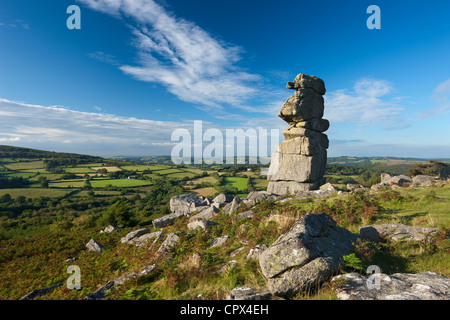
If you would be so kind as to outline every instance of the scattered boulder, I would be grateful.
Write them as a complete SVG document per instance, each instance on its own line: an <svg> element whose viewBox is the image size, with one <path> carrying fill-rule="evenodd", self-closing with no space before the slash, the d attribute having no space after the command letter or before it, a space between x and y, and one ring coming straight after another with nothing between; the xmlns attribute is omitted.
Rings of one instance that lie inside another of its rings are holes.
<svg viewBox="0 0 450 320"><path fill-rule="evenodd" d="M104 300L109 290L110 290L116 285L123 285L126 280L137 278L141 276L150 274L157 266L153 264L145 267L139 271L135 271L131 273L124 275L109 281L103 286L101 287L93 293L83 298L83 300Z"/></svg>
<svg viewBox="0 0 450 320"><path fill-rule="evenodd" d="M213 206L211 206L197 214L190 217L189 221L192 222L210 219L214 217L219 213L219 209L217 207Z"/></svg>
<svg viewBox="0 0 450 320"><path fill-rule="evenodd" d="M218 225L218 224L219 223L208 220L196 220L196 221L188 223L187 225L188 229L193 230L197 229L199 227L203 229L204 229Z"/></svg>
<svg viewBox="0 0 450 320"><path fill-rule="evenodd" d="M226 204L223 208L223 212L230 214L236 212L242 202L242 200L238 197L234 197L232 201Z"/></svg>
<svg viewBox="0 0 450 320"><path fill-rule="evenodd" d="M170 214L169 214L153 220L152 221L153 226L155 229L164 227L168 225L170 225L174 223L176 219L183 217L187 215L186 213L178 212Z"/></svg>
<svg viewBox="0 0 450 320"><path fill-rule="evenodd" d="M228 300L270 300L271 296L272 296L270 292L268 291L262 291L255 288L253 287L246 286L242 287L238 287L233 289L230 293L228 297Z"/></svg>
<svg viewBox="0 0 450 320"><path fill-rule="evenodd" d="M203 197L197 197L191 194L184 194L175 196L170 199L170 208L171 212L175 213L184 214L188 214L198 210L198 207L209 205L209 201Z"/></svg>
<svg viewBox="0 0 450 320"><path fill-rule="evenodd" d="M361 227L359 231L361 238L367 239L373 241L379 241L383 238L389 238L397 241L401 240L406 241L422 241L429 235L437 232L439 230L436 228L425 227L415 226L410 226L402 224L382 224L378 225L372 225Z"/></svg>
<svg viewBox="0 0 450 320"><path fill-rule="evenodd" d="M319 198L327 197L333 195L333 194L338 192L338 190L330 183L326 183L321 186L320 186L319 190L302 191L297 193L296 196L297 199L303 199L308 197Z"/></svg>
<svg viewBox="0 0 450 320"><path fill-rule="evenodd" d="M265 201L269 201L281 199L285 198L285 197L266 191L251 191L248 195L247 199L243 200L244 204L249 205L254 205L264 200Z"/></svg>
<svg viewBox="0 0 450 320"><path fill-rule="evenodd" d="M450 279L442 275L431 272L424 272L416 274L398 273L391 275L381 274L373 274L370 278L357 273L349 273L336 276L332 279L332 283L339 283L336 290L338 298L342 300L450 300ZM377 280L379 280L379 286L374 286ZM367 286L369 282L372 286ZM344 284L340 283L344 280Z"/></svg>
<svg viewBox="0 0 450 320"><path fill-rule="evenodd" d="M153 242L154 243L163 236L163 232L161 229L160 231L156 231L152 233L147 233L138 237L136 237L130 240L128 243L135 243L136 247L140 247L144 245L150 241L150 240L155 239Z"/></svg>
<svg viewBox="0 0 450 320"><path fill-rule="evenodd" d="M358 237L346 229L336 226L336 222L328 215L324 213L318 214L307 214L296 221L289 231L281 236L268 248L260 254L259 261L263 275L268 279L269 288L273 295L288 297L305 290L331 276L338 268L342 257L354 251L353 243Z"/></svg>
<svg viewBox="0 0 450 320"><path fill-rule="evenodd" d="M86 245L87 249L90 251L98 253L101 253L104 247L104 246L99 243L93 239L91 239Z"/></svg>
<svg viewBox="0 0 450 320"><path fill-rule="evenodd" d="M250 219L252 218L254 213L253 212L252 210L249 210L238 214L236 218L237 222L238 221L242 219Z"/></svg>
<svg viewBox="0 0 450 320"><path fill-rule="evenodd" d="M236 260L232 260L227 262L218 270L218 273L223 273L232 269L237 266L237 262Z"/></svg>
<svg viewBox="0 0 450 320"><path fill-rule="evenodd" d="M34 290L30 292L24 296L19 299L20 300L31 300L38 297L42 296L46 294L63 285L63 283L59 283L48 287Z"/></svg>
<svg viewBox="0 0 450 320"><path fill-rule="evenodd" d="M169 248L170 248L176 245L178 242L180 238L179 237L176 233L169 233L166 238L157 251L159 253L167 253Z"/></svg>
<svg viewBox="0 0 450 320"><path fill-rule="evenodd" d="M237 255L247 247L244 246L239 248L238 248L232 251L229 255L231 257L233 257Z"/></svg>
<svg viewBox="0 0 450 320"><path fill-rule="evenodd" d="M145 234L150 233L150 230L147 228L140 228L142 229L135 230L128 233L125 237L121 238L120 242L123 243L132 243L133 241L133 239L140 237Z"/></svg>
<svg viewBox="0 0 450 320"><path fill-rule="evenodd" d="M229 238L230 237L226 235L221 237L212 239L211 245L208 247L210 248L223 246Z"/></svg>
<svg viewBox="0 0 450 320"><path fill-rule="evenodd" d="M104 229L99 232L101 233L109 233L119 230L119 228L115 226L109 225L108 226L104 228Z"/></svg>
<svg viewBox="0 0 450 320"><path fill-rule="evenodd" d="M227 203L233 201L233 196L222 193L221 193L212 200L213 203L219 204L223 206Z"/></svg>
<svg viewBox="0 0 450 320"><path fill-rule="evenodd" d="M266 245L263 245L259 244L254 247L250 249L249 253L247 254L246 259L251 259L258 260L262 252L268 248Z"/></svg>
<svg viewBox="0 0 450 320"><path fill-rule="evenodd" d="M438 181L439 180L435 177L427 175L417 175L412 178L412 185L415 186L425 187L426 186L430 186Z"/></svg>
<svg viewBox="0 0 450 320"><path fill-rule="evenodd" d="M446 180L450 178L450 166L443 166L445 167L441 167L440 170L439 174L441 179L444 180Z"/></svg>
<svg viewBox="0 0 450 320"><path fill-rule="evenodd" d="M358 189L362 187L360 184L356 183L348 183L346 186L347 190L349 191L353 191Z"/></svg>

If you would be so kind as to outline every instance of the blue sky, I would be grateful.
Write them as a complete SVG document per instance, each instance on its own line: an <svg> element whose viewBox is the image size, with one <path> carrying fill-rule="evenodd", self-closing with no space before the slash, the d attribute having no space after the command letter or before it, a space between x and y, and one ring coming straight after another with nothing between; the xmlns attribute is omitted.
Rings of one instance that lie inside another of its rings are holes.
<svg viewBox="0 0 450 320"><path fill-rule="evenodd" d="M168 155L173 147L170 134L177 128L192 129L193 120L202 120L205 128L250 128L283 129L288 125L276 116L283 103L294 92L284 87L299 73L316 75L325 81L327 92L325 96L325 117L332 123L328 133L330 141L329 156L387 156L433 158L450 158L450 25L448 1L307 1L231 0L223 1L189 0L53 0L40 1L3 0L0 4L0 144L97 155ZM73 3L81 8L81 30L68 30L66 8ZM368 30L366 8L373 3L381 8L381 29Z"/></svg>

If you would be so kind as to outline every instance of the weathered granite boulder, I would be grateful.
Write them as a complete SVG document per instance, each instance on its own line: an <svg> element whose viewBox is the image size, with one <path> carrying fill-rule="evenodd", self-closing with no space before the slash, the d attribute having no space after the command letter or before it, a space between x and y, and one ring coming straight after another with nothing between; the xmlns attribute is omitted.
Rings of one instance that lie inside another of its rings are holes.
<svg viewBox="0 0 450 320"><path fill-rule="evenodd" d="M269 182L267 191L279 195L300 193L300 192L318 189L324 182L323 176L325 171L329 141L327 135L322 133L329 128L329 121L322 118L324 111L324 100L322 96L325 92L324 81L314 76L299 74L293 82L288 82L287 88L296 90L293 96L289 97L280 110L279 116L289 124L289 128L283 131L285 140L277 146L277 150L272 156L267 176Z"/></svg>
<svg viewBox="0 0 450 320"><path fill-rule="evenodd" d="M442 275L431 272L424 272L416 274L397 273L392 275L381 274L372 274L370 278L357 273L349 273L336 276L332 279L332 283L339 283L336 290L338 298L342 300L450 300L450 279Z"/></svg>
<svg viewBox="0 0 450 320"><path fill-rule="evenodd" d="M153 226L155 229L165 227L165 226L173 224L178 218L181 218L187 215L187 214L182 212L179 212L175 213L169 214L153 220L152 221Z"/></svg>
<svg viewBox="0 0 450 320"><path fill-rule="evenodd" d="M277 195L267 191L252 191L248 194L247 199L243 200L244 204L249 205L253 205L258 203L262 201L271 201L280 199L284 198Z"/></svg>
<svg viewBox="0 0 450 320"><path fill-rule="evenodd" d="M405 183L411 183L411 179L408 176L404 175L391 176L390 174L386 173L382 173L381 176L381 184L389 185L396 184L401 185Z"/></svg>
<svg viewBox="0 0 450 320"><path fill-rule="evenodd" d="M271 296L272 296L270 292L268 291L262 291L255 288L253 287L246 286L242 287L238 287L233 289L230 293L228 297L228 300L270 300Z"/></svg>
<svg viewBox="0 0 450 320"><path fill-rule="evenodd" d="M210 219L214 217L219 213L219 209L217 207L213 206L211 206L197 214L194 215L189 218L189 221L192 222L197 221Z"/></svg>
<svg viewBox="0 0 450 320"><path fill-rule="evenodd" d="M253 217L254 213L252 210L250 210L240 213L236 216L236 220L238 221L242 219L251 219Z"/></svg>
<svg viewBox="0 0 450 320"><path fill-rule="evenodd" d="M108 226L104 228L104 229L99 232L101 233L109 233L119 230L119 228L115 226L111 225L108 225Z"/></svg>
<svg viewBox="0 0 450 320"><path fill-rule="evenodd" d="M191 194L184 194L175 196L170 199L170 208L171 212L175 213L184 214L188 214L194 211L198 211L198 207L209 205L208 201L204 198L197 197Z"/></svg>
<svg viewBox="0 0 450 320"><path fill-rule="evenodd" d="M223 212L230 214L236 212L242 202L242 200L238 197L234 197L232 201L226 204L223 208Z"/></svg>
<svg viewBox="0 0 450 320"><path fill-rule="evenodd" d="M180 238L176 233L169 233L166 238L158 249L157 252L158 253L167 253L169 248L170 248L176 245L178 242Z"/></svg>
<svg viewBox="0 0 450 320"><path fill-rule="evenodd" d="M450 166L443 166L445 167L441 167L440 170L439 175L440 173L440 177L442 180L446 180L450 178Z"/></svg>
<svg viewBox="0 0 450 320"><path fill-rule="evenodd" d="M187 224L188 229L193 230L194 230L200 227L200 228L205 229L218 225L218 224L219 223L208 220L196 220L198 221L191 222Z"/></svg>
<svg viewBox="0 0 450 320"><path fill-rule="evenodd" d="M262 244L263 245L259 244L254 247L250 249L248 255L247 253L246 259L250 259L259 260L259 258L262 252L266 250L268 248L266 245Z"/></svg>
<svg viewBox="0 0 450 320"><path fill-rule="evenodd" d="M220 247L223 246L230 237L226 235L221 237L215 238L213 238L211 243L209 247L210 248L216 247Z"/></svg>
<svg viewBox="0 0 450 320"><path fill-rule="evenodd" d="M321 79L315 76L303 74L298 74L294 80L295 81L289 82L288 82L286 87L289 89L293 89L308 88L312 89L321 95L324 95L326 91L324 81Z"/></svg>
<svg viewBox="0 0 450 320"><path fill-rule="evenodd" d="M146 228L142 228L140 229L134 230L130 232L119 241L122 243L130 243L135 238L137 238L145 234L150 233L150 230Z"/></svg>
<svg viewBox="0 0 450 320"><path fill-rule="evenodd" d="M337 226L335 221L328 215L324 213L319 214L307 214L296 221L289 231L281 236L267 249L260 254L259 261L263 275L267 278L270 291L276 296L291 296L308 289L332 275L338 268L342 257L354 251L353 243L358 237L345 229Z"/></svg>
<svg viewBox="0 0 450 320"><path fill-rule="evenodd" d="M133 243L137 246L135 247L140 247L146 244L152 240L153 240L153 244L154 243L159 239L163 237L163 232L161 229L160 231L156 231L151 233L147 233L138 237L135 237L126 243Z"/></svg>
<svg viewBox="0 0 450 320"><path fill-rule="evenodd" d="M225 204L232 201L234 197L232 195L228 195L223 193L221 193L212 200L213 203Z"/></svg>
<svg viewBox="0 0 450 320"><path fill-rule="evenodd" d="M424 227L416 226L410 226L402 224L381 224L377 225L372 225L361 227L359 231L361 238L367 239L373 241L379 241L383 238L389 238L393 240L400 241L398 240L407 241L423 241L427 236L438 232L437 228Z"/></svg>
<svg viewBox="0 0 450 320"><path fill-rule="evenodd" d="M306 121L315 118L322 118L324 113L324 100L322 96L313 90L309 89L298 89L296 93L293 96L289 97L283 105L279 113L279 117L286 121L291 125L294 125L298 122Z"/></svg>
<svg viewBox="0 0 450 320"><path fill-rule="evenodd" d="M99 243L93 239L91 239L86 245L87 249L90 251L98 253L102 253L104 246Z"/></svg>
<svg viewBox="0 0 450 320"><path fill-rule="evenodd" d="M435 177L427 175L417 175L412 178L412 185L415 186L425 187L426 186L430 186L438 181L439 180Z"/></svg>

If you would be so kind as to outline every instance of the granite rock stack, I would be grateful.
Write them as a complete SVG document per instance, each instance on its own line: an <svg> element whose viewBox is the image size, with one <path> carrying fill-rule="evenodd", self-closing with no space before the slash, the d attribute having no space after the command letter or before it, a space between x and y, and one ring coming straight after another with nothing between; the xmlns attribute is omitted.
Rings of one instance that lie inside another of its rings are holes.
<svg viewBox="0 0 450 320"><path fill-rule="evenodd" d="M272 156L271 162L268 172L268 178L269 182L267 191L279 195L299 193L303 191L315 190L325 183L324 174L327 158L327 150L329 143L327 135L323 133L329 128L329 121L322 118L324 113L324 103L325 85L323 80L314 76L302 74L298 74L293 82L287 82L287 88L296 90L293 96L289 97L282 107L278 116L289 124L289 128L283 131L284 141L278 146L276 151Z"/></svg>

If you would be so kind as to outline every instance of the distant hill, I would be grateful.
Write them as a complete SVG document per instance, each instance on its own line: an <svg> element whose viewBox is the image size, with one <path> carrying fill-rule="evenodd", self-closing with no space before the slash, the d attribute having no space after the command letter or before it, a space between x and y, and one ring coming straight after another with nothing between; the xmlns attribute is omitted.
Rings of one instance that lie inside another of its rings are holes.
<svg viewBox="0 0 450 320"><path fill-rule="evenodd" d="M23 159L56 159L67 158L74 159L82 161L91 162L99 162L103 161L103 158L95 156L83 155L72 153L67 153L47 151L40 150L28 148L0 145L0 158Z"/></svg>

